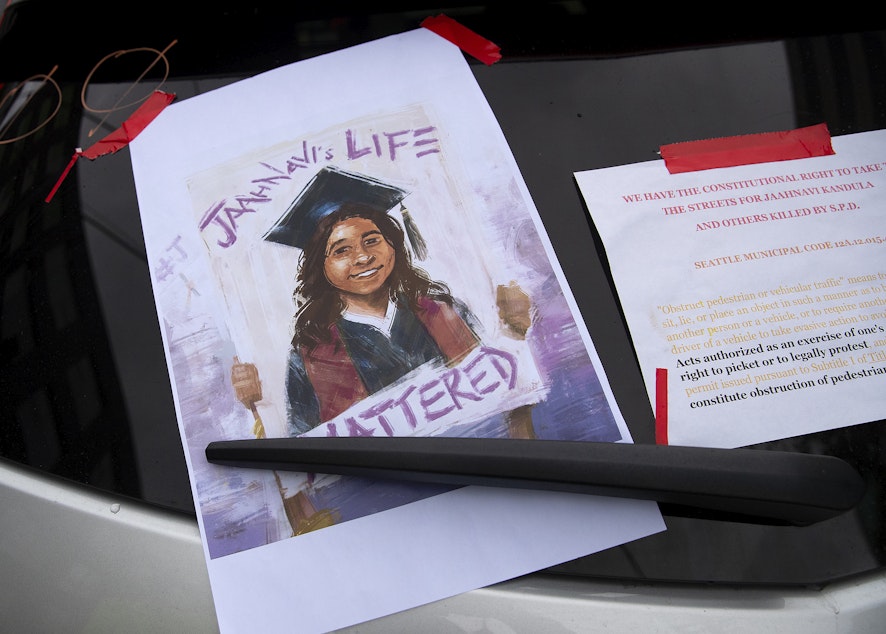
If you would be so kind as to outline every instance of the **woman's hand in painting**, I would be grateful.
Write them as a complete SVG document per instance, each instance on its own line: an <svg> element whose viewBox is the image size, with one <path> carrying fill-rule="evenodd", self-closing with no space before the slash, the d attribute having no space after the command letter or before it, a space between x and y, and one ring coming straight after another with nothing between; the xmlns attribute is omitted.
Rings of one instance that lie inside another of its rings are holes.
<svg viewBox="0 0 886 634"><path fill-rule="evenodd" d="M507 285L498 285L496 293L496 302L498 307L499 317L507 332L517 339L525 339L526 333L531 325L531 302L529 297L520 287L517 283L512 281Z"/></svg>
<svg viewBox="0 0 886 634"><path fill-rule="evenodd" d="M253 409L256 402L262 400L262 389L258 374L257 368L252 363L241 363L235 355L231 371L231 380L237 399L248 409Z"/></svg>
<svg viewBox="0 0 886 634"><path fill-rule="evenodd" d="M256 365L249 363L241 363L236 355L231 370L231 380L237 399L248 409L253 413L255 422L252 433L259 438L265 437L264 427L255 404L262 399L262 389Z"/></svg>
<svg viewBox="0 0 886 634"><path fill-rule="evenodd" d="M531 317L532 305L529 297L520 287L517 283L512 281L507 285L498 285L496 295L496 302L498 307L499 317L505 328L505 332L516 339L523 340L532 322ZM507 412L506 417L508 438L530 439L536 438L532 417L532 405L524 405Z"/></svg>

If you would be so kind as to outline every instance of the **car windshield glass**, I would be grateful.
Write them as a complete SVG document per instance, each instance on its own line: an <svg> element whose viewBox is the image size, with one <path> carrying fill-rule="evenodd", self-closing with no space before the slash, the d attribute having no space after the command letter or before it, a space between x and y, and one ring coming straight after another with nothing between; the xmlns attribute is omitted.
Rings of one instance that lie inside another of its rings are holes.
<svg viewBox="0 0 886 634"><path fill-rule="evenodd" d="M0 413L0 455L37 470L181 513L194 511L142 234L128 150L73 163L75 148L86 148L117 128L144 96L158 86L182 100L275 67L418 26L435 9L365 13L280 15L279 9L250 4L219 8L202 17L170 21L154 15L120 30L104 23L111 18L74 7L54 8L57 23L67 25L52 48L45 46L45 2L8 2L0 24ZM654 443L653 416L602 248L571 176L576 171L649 160L661 143L792 128L826 122L834 135L886 128L886 32L859 24L808 31L673 33L616 37L594 22L588 3L551 2L530 23L480 5L456 3L449 14L502 46L503 61L489 67L470 59L472 69L511 146L613 386L613 392L637 442ZM857 510L810 527L781 527L666 514L666 532L550 569L551 573L700 582L818 584L879 568L885 560L883 471L886 458L882 420L765 444L758 448L836 455L856 466L869 488ZM170 244L169 263L183 256ZM331 96L314 95L319 109Z"/></svg>

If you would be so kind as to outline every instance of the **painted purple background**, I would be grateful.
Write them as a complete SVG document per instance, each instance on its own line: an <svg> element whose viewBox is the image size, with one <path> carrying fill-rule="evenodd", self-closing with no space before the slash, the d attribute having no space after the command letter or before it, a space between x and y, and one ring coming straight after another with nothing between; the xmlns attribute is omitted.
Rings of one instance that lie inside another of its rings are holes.
<svg viewBox="0 0 886 634"><path fill-rule="evenodd" d="M283 512L281 493L273 472L219 467L206 463L204 449L211 440L251 437L253 416L236 400L230 382L231 357L223 351L233 348L203 315L202 321L166 325L175 376L210 557L215 558L259 546L292 536ZM548 390L545 399L531 408L534 432L538 439L610 442L622 439L621 432L558 278L514 180L508 187L493 187L482 199L500 252L484 255L514 264L519 285L530 294L533 306L532 326L525 335L540 375ZM344 522L448 491L451 487L370 481L356 478L342 478L330 485L310 487L309 496L316 509L333 509ZM443 433L449 436L508 437L504 413L477 423L457 425Z"/></svg>

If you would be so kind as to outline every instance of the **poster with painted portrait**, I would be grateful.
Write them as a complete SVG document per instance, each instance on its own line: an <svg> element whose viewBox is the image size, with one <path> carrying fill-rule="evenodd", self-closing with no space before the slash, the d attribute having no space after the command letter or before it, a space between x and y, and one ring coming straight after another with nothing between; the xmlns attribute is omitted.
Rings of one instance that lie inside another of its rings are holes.
<svg viewBox="0 0 886 634"><path fill-rule="evenodd" d="M431 32L420 30L287 67L171 106L133 145L133 160L165 343L208 560L221 561L285 542L349 544L346 531L379 537L374 526L391 515L399 526L425 520L465 492L443 486L379 482L350 477L226 468L208 464L203 453L208 441L257 437L430 435L630 442L589 337L511 153L459 50ZM601 537L608 546L661 529L656 509L645 503L617 501L611 516L618 532ZM503 578L564 556L563 552L520 561ZM549 517L563 528L584 515L564 506ZM537 510L526 499L510 508L523 522ZM183 150L158 164L154 150L172 143ZM471 503L468 508L484 508L474 521L495 523L504 515ZM532 520L521 528L541 540L555 537ZM587 545L574 541L566 558L586 554ZM629 509L630 530L621 526L623 509ZM423 543L422 553L447 545Z"/></svg>

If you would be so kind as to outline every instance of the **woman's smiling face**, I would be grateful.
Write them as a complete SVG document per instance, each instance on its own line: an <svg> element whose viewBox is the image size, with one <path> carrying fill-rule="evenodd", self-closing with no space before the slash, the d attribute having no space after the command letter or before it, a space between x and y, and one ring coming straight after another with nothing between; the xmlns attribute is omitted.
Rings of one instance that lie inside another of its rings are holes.
<svg viewBox="0 0 886 634"><path fill-rule="evenodd" d="M342 220L334 226L326 244L324 269L327 280L335 287L345 294L365 296L374 294L384 287L393 269L395 260L395 252L373 221L360 217L351 217Z"/></svg>

